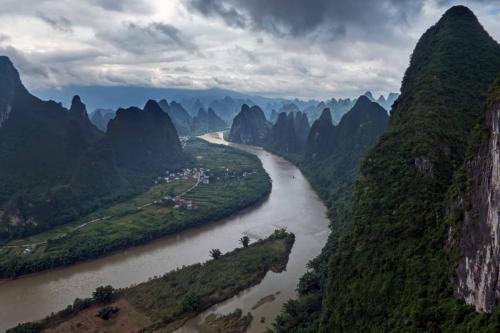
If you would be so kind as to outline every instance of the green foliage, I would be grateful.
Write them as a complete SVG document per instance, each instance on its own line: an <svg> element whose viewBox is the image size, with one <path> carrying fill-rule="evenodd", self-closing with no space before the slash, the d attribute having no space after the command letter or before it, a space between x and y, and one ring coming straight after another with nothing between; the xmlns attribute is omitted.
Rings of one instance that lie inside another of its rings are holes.
<svg viewBox="0 0 500 333"><path fill-rule="evenodd" d="M246 288L259 283L269 269L279 268L283 269L286 265L289 253L293 244L290 240L293 234L280 234L282 238L269 238L255 242L245 248L238 248L221 256L216 260L212 260L205 263L188 266L169 272L163 276L127 289L123 290L123 296L139 311L145 314L153 323L152 327L159 328L190 315L194 312L200 312L213 305L229 298Z"/></svg>
<svg viewBox="0 0 500 333"><path fill-rule="evenodd" d="M211 249L210 252L210 256L215 260L219 258L222 254L223 253L219 250L221 249Z"/></svg>
<svg viewBox="0 0 500 333"><path fill-rule="evenodd" d="M93 299L75 299L73 305L38 322L20 325L8 332L37 332L74 317L78 312L96 304L100 304L123 298L132 305L135 311L148 318L146 331L154 331L179 320L182 321L214 305L230 298L243 290L259 283L270 269L277 270L284 269L288 261L289 254L293 245L294 234L279 232L266 239L255 242L245 248L238 248L219 257L219 259L182 267L138 285L116 291L110 286L99 287L93 294ZM112 303L100 310L98 316L106 320L118 310ZM247 324L251 317L246 316L244 320ZM234 320L242 316L235 313ZM121 311L128 311L122 307Z"/></svg>
<svg viewBox="0 0 500 333"><path fill-rule="evenodd" d="M181 302L180 305L180 311L183 312L192 312L198 310L198 309L200 305L201 297L197 295L191 291L188 291L183 297ZM215 258L214 256L214 260L218 258L220 255Z"/></svg>
<svg viewBox="0 0 500 333"><path fill-rule="evenodd" d="M319 332L344 331L383 331L387 332L442 331L488 331L490 326L497 329L496 316L479 315L453 298L454 256L447 247L446 198L455 173L459 171L466 155L467 139L480 113L485 94L500 69L500 48L483 29L471 12L463 7L454 7L445 14L441 20L424 34L418 43L403 81L400 98L395 103L389 128L362 162L360 178L356 186L352 215L353 225L352 230L343 234L329 260L329 276Z"/></svg>
<svg viewBox="0 0 500 333"><path fill-rule="evenodd" d="M158 205L152 205L142 209L138 208L168 194L180 194L195 184L195 180L155 185L135 196L121 196L107 205L76 221L40 234L21 240L14 241L10 245L20 245L16 249L0 247L0 277L12 277L104 255L110 252L150 241L155 238L181 231L185 229L217 220L258 202L270 192L271 183L258 158L253 155L228 147L213 145L200 140L193 140L186 145L185 150L192 161L192 166L208 168L214 176L209 185L202 184L185 196L186 200L191 200L198 208L191 211ZM25 256L22 252L24 244L37 244L47 242L35 247L33 253ZM113 217L94 222L78 229L74 229L84 223L109 216ZM226 167L238 176L225 178ZM247 177L241 177L242 172L248 172ZM151 177L147 181L151 185Z"/></svg>
<svg viewBox="0 0 500 333"><path fill-rule="evenodd" d="M299 284L300 300L288 304L272 326L275 332L283 332L496 332L500 330L499 310L492 314L479 314L453 297L453 283L455 272L456 255L447 243L448 227L452 219L458 228L461 221L460 213L451 219L447 216L449 199L467 191L467 182L462 165L467 155L474 153L485 137L480 125L473 131L474 123L481 123L481 110L485 95L500 69L500 47L484 30L470 11L463 7L454 7L433 27L422 36L415 50L403 82L400 98L395 102L389 127L363 160L353 196L349 180L354 179L343 161L337 164L336 173L325 172L327 164L317 163L312 169L307 165L301 166L322 198L327 203L332 224L332 233L321 255L310 263L314 268L302 278ZM315 295L319 303L309 302ZM460 183L452 185L454 179Z"/></svg>
<svg viewBox="0 0 500 333"><path fill-rule="evenodd" d="M37 323L26 323L24 324L20 324L13 328L6 331L6 333L37 333L42 331L42 325Z"/></svg>
<svg viewBox="0 0 500 333"><path fill-rule="evenodd" d="M239 240L242 245L244 248L248 247L249 243L250 243L250 239L249 237L245 235L246 236L244 236Z"/></svg>
<svg viewBox="0 0 500 333"><path fill-rule="evenodd" d="M77 312L87 308L93 303L93 299L91 298L83 298L85 299L76 298L74 301L72 307L74 309L72 310Z"/></svg>
<svg viewBox="0 0 500 333"><path fill-rule="evenodd" d="M110 285L106 285L108 286L101 286L97 288L96 289L93 293L92 295L94 300L98 301L96 302L106 303L110 302L113 298L114 288Z"/></svg>

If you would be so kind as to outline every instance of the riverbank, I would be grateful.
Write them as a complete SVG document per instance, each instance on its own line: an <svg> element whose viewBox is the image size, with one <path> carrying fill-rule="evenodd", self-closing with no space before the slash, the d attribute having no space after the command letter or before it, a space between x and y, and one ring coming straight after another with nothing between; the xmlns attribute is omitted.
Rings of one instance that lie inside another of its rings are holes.
<svg viewBox="0 0 500 333"><path fill-rule="evenodd" d="M126 201L118 202L97 211L74 223L28 239L16 241L0 248L0 277L9 278L96 258L167 235L224 218L244 208L254 205L267 197L271 189L271 182L259 159L253 155L228 147L214 145L197 139L191 141L185 148L186 153L194 160L188 176L173 177L171 182L155 182L149 190ZM193 172L194 168L204 170L203 183L199 171Z"/></svg>
<svg viewBox="0 0 500 333"><path fill-rule="evenodd" d="M210 257L207 250L216 246L225 253L239 246L238 239L246 234L253 241L265 238L277 228L284 227L297 236L289 260L286 271L279 273L268 272L259 284L209 309L184 325L179 332L192 333L198 326L198 317L203 322L207 313L229 314L239 307L245 316L250 311L254 319L248 328L248 333L262 333L271 323L286 301L297 296L296 291L298 280L305 272L307 262L318 255L325 242L329 232L324 206L301 173L295 166L284 160L259 148L239 145L233 147L257 156L272 180L272 190L268 198L259 203L219 221L204 224L195 228L189 228L179 233L160 238L152 242L79 264L33 274L0 283L0 332L19 323L41 319L48 313L57 312L75 299L88 297L98 286L109 284L117 288L123 288L146 281L150 277L162 275L166 272L183 266L205 261ZM275 300L264 304L256 309L252 309L260 300L271 294L275 295ZM204 139L217 144L230 144L206 135ZM260 322L264 316L266 322Z"/></svg>
<svg viewBox="0 0 500 333"><path fill-rule="evenodd" d="M164 332L172 332L187 320L215 304L230 298L247 288L260 283L268 271L280 272L284 270L287 264L289 255L296 237L282 229L276 231L269 237L242 248L238 248L226 254L202 264L196 264L172 271L164 275L138 285L112 292L110 288L96 290L92 299L77 300L64 310L38 322L24 324L7 332L25 332L29 328L33 332L76 332L89 331L98 332L104 329L109 331L126 329L128 331L142 330L146 332L160 329Z"/></svg>

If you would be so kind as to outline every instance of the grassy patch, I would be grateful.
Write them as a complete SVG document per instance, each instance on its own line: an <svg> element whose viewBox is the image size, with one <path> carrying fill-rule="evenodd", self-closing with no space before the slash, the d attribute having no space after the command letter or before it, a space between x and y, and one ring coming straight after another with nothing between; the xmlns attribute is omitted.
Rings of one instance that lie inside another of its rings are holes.
<svg viewBox="0 0 500 333"><path fill-rule="evenodd" d="M152 204L165 195L179 195L197 183L195 178L153 185L146 191L136 196L100 209L70 224L27 238L12 242L0 249L0 277L12 277L96 257L131 246L144 243L153 239L225 217L241 209L256 203L270 192L271 185L270 180L257 157L228 147L210 144L200 140L193 140L186 147L186 153L192 157L192 166L210 169L211 179L209 184L200 184L183 196L187 200L192 200L196 210L178 209L171 206ZM31 253L23 253L26 247L31 249Z"/></svg>
<svg viewBox="0 0 500 333"><path fill-rule="evenodd" d="M170 332L181 326L185 321L212 306L234 296L243 290L259 283L270 270L279 272L285 269L290 251L295 239L294 235L283 230L277 230L268 238L254 243L245 248L238 248L214 260L188 266L170 272L164 275L138 285L113 292L108 303L99 302L97 297L98 293L94 293L94 299L74 301L74 305L39 322L21 325L7 332L26 332L26 328L34 328L31 332L38 332L46 328L53 328L57 333L69 325L84 322L90 327L96 329L104 326L111 330L117 325L123 325L125 318L132 319L129 325L146 332L160 330L164 332ZM212 318L209 326L218 325L249 324L250 318L239 313L228 316ZM107 322L95 318L94 314L105 308L118 308L118 312Z"/></svg>

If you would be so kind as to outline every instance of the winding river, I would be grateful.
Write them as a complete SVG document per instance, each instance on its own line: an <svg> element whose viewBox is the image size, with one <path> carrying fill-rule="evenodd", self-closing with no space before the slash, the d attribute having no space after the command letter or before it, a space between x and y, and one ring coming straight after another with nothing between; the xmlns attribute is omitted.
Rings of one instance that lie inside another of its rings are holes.
<svg viewBox="0 0 500 333"><path fill-rule="evenodd" d="M39 319L72 303L76 297L88 297L97 286L109 284L119 288L138 283L181 266L209 260L209 249L216 247L225 252L239 246L238 241L242 234L246 234L253 240L266 237L277 227L285 227L296 234L296 240L285 272L279 273L268 272L262 282L225 302L215 306L199 316L191 320L182 328L178 330L179 333L196 332L196 325L212 312L228 313L239 307L245 313L251 311L254 319L248 332L261 332L268 326L279 312L283 303L288 299L296 296L295 290L299 277L304 273L307 262L320 253L329 233L326 209L299 170L289 162L260 148L229 143L222 139L222 133L202 136L209 142L230 145L257 155L273 182L272 192L267 200L257 206L247 209L220 221L172 235L142 246L132 248L109 256L67 267L39 273L12 280L0 282L0 332L21 322ZM262 298L271 294L275 296L274 301L265 303L253 310L254 305Z"/></svg>

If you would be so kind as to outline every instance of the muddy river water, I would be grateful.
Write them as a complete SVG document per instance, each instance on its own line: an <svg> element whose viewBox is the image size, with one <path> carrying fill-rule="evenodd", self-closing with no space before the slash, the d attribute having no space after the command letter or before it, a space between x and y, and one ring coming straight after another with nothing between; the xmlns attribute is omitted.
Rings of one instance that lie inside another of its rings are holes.
<svg viewBox="0 0 500 333"><path fill-rule="evenodd" d="M297 167L281 158L259 148L229 143L223 140L221 133L203 136L205 140L215 143L231 145L254 154L262 161L263 166L272 179L272 190L268 199L256 206L240 212L225 219L160 239L143 246L136 247L102 258L72 266L31 275L14 280L0 282L0 332L18 323L38 319L57 311L72 303L76 297L88 297L97 286L110 284L116 288L124 287L142 282L153 276L162 274L178 267L208 260L210 248L219 248L223 252L229 251L239 246L238 240L245 233L252 240L268 237L276 227L285 227L296 234L296 240L290 256L286 271L279 273L268 272L262 282L227 301L212 308L189 322L178 333L197 332L196 325L212 312L228 313L239 307L244 313L252 312L254 319L248 332L262 332L279 312L283 303L288 299L296 296L295 289L308 261L320 253L329 233L326 209ZM261 298L271 295L275 296L273 301L265 303L255 309L252 309ZM261 323L261 317L265 317L265 322Z"/></svg>

